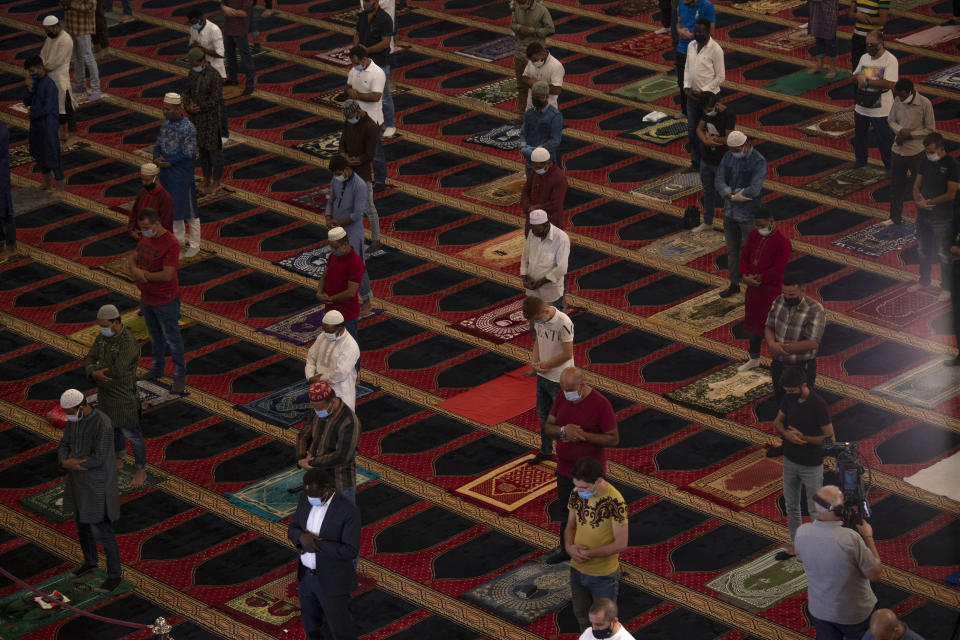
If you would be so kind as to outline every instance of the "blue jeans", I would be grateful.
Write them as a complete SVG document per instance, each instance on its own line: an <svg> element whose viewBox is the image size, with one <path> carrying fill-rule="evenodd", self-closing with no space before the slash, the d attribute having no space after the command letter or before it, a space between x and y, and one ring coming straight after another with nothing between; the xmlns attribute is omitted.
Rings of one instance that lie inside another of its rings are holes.
<svg viewBox="0 0 960 640"><path fill-rule="evenodd" d="M716 173L719 166L711 165L704 161L701 161L700 168L700 175L703 188L703 224L712 225L714 219L715 211L719 202L718 195L715 184Z"/></svg>
<svg viewBox="0 0 960 640"><path fill-rule="evenodd" d="M390 66L389 64L382 67L385 74L385 82L382 94L382 106L384 118L384 127L395 127L395 110L389 86L390 80Z"/></svg>
<svg viewBox="0 0 960 640"><path fill-rule="evenodd" d="M931 278L931 267L935 262L941 264L941 289L949 292L953 260L950 251L956 231L949 210L945 213L939 213L921 210L917 212L916 223L918 244L920 284L929 285Z"/></svg>
<svg viewBox="0 0 960 640"><path fill-rule="evenodd" d="M122 8L124 15L132 15L132 11L129 0L121 0ZM104 6L106 12L112 12L113 0L105 0Z"/></svg>
<svg viewBox="0 0 960 640"><path fill-rule="evenodd" d="M147 465L145 442L141 429L139 427L126 429L114 428L114 442L116 454L118 459L123 457L126 453L126 442L129 441L134 455L135 465L137 469L145 469Z"/></svg>
<svg viewBox="0 0 960 640"><path fill-rule="evenodd" d="M695 165L700 163L700 141L697 135L697 128L703 116L703 112L699 101L691 98L686 98L687 104L688 134L691 158L691 163Z"/></svg>
<svg viewBox="0 0 960 640"><path fill-rule="evenodd" d="M93 94L101 91L98 66L92 50L92 39L90 34L73 36L74 46L73 50L72 63L74 74L74 87L83 91L86 91L86 72L90 73L90 89Z"/></svg>
<svg viewBox="0 0 960 640"><path fill-rule="evenodd" d="M829 39L817 37L815 39L814 56L820 58L825 57L835 59L838 54L838 42L837 38Z"/></svg>
<svg viewBox="0 0 960 640"><path fill-rule="evenodd" d="M784 456L783 463L783 494L788 523L788 528L791 540L794 540L796 531L801 526L801 507L800 503L801 491L801 486L805 487L807 506L811 519L815 519L816 507L813 498L822 487L823 475L823 465L806 466L795 463Z"/></svg>
<svg viewBox="0 0 960 640"><path fill-rule="evenodd" d="M868 130L872 126L877 137L879 149L884 166L890 169L891 163L892 146L894 139L894 135L888 124L887 117L868 117L855 112L855 153L856 163L860 165L866 164L868 159Z"/></svg>
<svg viewBox="0 0 960 640"><path fill-rule="evenodd" d="M141 303L141 311L151 339L151 346L153 357L152 371L160 375L164 373L166 351L168 347L174 367L174 380L184 379L186 374L185 365L184 346L178 323L180 312L180 296L168 303L160 306L151 306Z"/></svg>
<svg viewBox="0 0 960 640"><path fill-rule="evenodd" d="M378 135L377 145L373 161L374 184L379 185L385 184L387 175L387 171L385 154L382 143L382 135L383 125L380 128L380 135Z"/></svg>
<svg viewBox="0 0 960 640"><path fill-rule="evenodd" d="M741 222L732 219L729 215L725 215L723 221L723 227L725 239L729 276L730 281L732 285L739 285L740 279L739 268L740 256L741 250L745 243L749 233L755 226L753 221Z"/></svg>
<svg viewBox="0 0 960 640"><path fill-rule="evenodd" d="M107 574L109 578L120 578L122 574L122 569L116 537L110 521L106 517L99 523L80 523L79 518L75 518L78 535L78 539L83 555L83 564L98 566L98 543L103 547L107 562Z"/></svg>
<svg viewBox="0 0 960 640"><path fill-rule="evenodd" d="M250 52L249 45L246 34L239 36L230 36L224 35L225 52L227 76L229 81L236 82L238 73L237 64L237 52L239 52L244 69L246 88L254 88L254 63Z"/></svg>
<svg viewBox="0 0 960 640"><path fill-rule="evenodd" d="M540 449L540 453L551 456L553 448L553 439L546 434L545 427L546 422L556 396L560 391L560 387L559 383L551 381L538 374L536 381L536 411L540 421L540 436L541 442Z"/></svg>
<svg viewBox="0 0 960 640"><path fill-rule="evenodd" d="M816 632L816 640L860 640L869 627L870 616L862 622L857 624L840 624L818 619L811 614L810 617Z"/></svg>
<svg viewBox="0 0 960 640"><path fill-rule="evenodd" d="M358 291L358 295L361 302L368 300L372 297L372 291L368 272L365 267L364 273ZM361 258L365 266L365 258L366 260L364 241L362 235L357 246L351 243L351 246L354 250Z"/></svg>
<svg viewBox="0 0 960 640"><path fill-rule="evenodd" d="M584 574L571 567L570 572L571 602L573 610L579 624L579 628L587 629L591 626L588 615L590 607L597 598L607 598L616 603L618 597L620 577L621 572L619 568L614 572L605 576L592 576Z"/></svg>
<svg viewBox="0 0 960 640"><path fill-rule="evenodd" d="M259 35L258 16L255 5L252 5L248 13L249 17L249 32L252 36L254 41L258 40Z"/></svg>

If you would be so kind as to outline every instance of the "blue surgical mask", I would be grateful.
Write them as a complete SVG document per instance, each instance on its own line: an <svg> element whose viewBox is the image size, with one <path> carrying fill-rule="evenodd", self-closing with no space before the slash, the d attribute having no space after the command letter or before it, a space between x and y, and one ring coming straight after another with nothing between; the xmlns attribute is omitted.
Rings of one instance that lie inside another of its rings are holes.
<svg viewBox="0 0 960 640"><path fill-rule="evenodd" d="M151 238L155 236L155 231L152 229L141 230L142 235L147 238Z"/></svg>
<svg viewBox="0 0 960 640"><path fill-rule="evenodd" d="M326 502L320 498L308 497L307 498L311 506L316 507L322 507Z"/></svg>
<svg viewBox="0 0 960 640"><path fill-rule="evenodd" d="M353 117L351 118L347 118L347 122L351 124L357 124L361 118L357 117Z"/></svg>
<svg viewBox="0 0 960 640"><path fill-rule="evenodd" d="M594 496L593 492L589 491L579 491L578 489L577 493L580 498L586 500L588 500Z"/></svg>
<svg viewBox="0 0 960 640"><path fill-rule="evenodd" d="M33 81L36 82L40 79L40 75L35 73L30 74L30 76Z"/></svg>
<svg viewBox="0 0 960 640"><path fill-rule="evenodd" d="M535 172L539 175L544 175L546 172L546 168L540 168L535 170Z"/></svg>
<svg viewBox="0 0 960 640"><path fill-rule="evenodd" d="M108 338L113 337L114 333L112 329L109 327L101 327L100 332L103 336Z"/></svg>
<svg viewBox="0 0 960 640"><path fill-rule="evenodd" d="M363 72L365 68L362 64L357 64L359 65L355 65L354 68L357 72Z"/></svg>
<svg viewBox="0 0 960 640"><path fill-rule="evenodd" d="M547 320L538 318L534 320L535 324L544 324L548 321Z"/></svg>
<svg viewBox="0 0 960 640"><path fill-rule="evenodd" d="M564 395L565 399L571 402L578 402L581 398L580 394L576 391L564 391Z"/></svg>
<svg viewBox="0 0 960 640"><path fill-rule="evenodd" d="M199 32L200 31L202 30L202 25L198 23L191 25L191 28Z"/></svg>
<svg viewBox="0 0 960 640"><path fill-rule="evenodd" d="M320 418L326 418L329 416L329 412L326 410L315 410L315 414Z"/></svg>
<svg viewBox="0 0 960 640"><path fill-rule="evenodd" d="M192 70L195 72L199 73L203 71L203 65L199 65L201 66L196 66L192 67Z"/></svg>

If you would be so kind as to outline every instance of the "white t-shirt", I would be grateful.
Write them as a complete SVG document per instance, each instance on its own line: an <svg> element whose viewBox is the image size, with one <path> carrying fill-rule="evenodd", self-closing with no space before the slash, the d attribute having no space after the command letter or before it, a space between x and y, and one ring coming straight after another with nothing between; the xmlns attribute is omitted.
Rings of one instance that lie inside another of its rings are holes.
<svg viewBox="0 0 960 640"><path fill-rule="evenodd" d="M869 80L884 80L896 83L898 79L898 60L887 50L879 58L873 59L869 53L862 55L857 67L857 73L863 72ZM868 117L887 117L893 105L894 99L893 90L886 90L881 95L880 106L872 109L855 105L855 112Z"/></svg>
<svg viewBox="0 0 960 640"><path fill-rule="evenodd" d="M545 81L551 86L562 86L565 71L562 63L549 53L542 66L538 68L529 60L522 76L534 78L535 81ZM548 104L558 108L558 102L559 94L548 94ZM532 107L532 92L528 92L527 104L527 108Z"/></svg>
<svg viewBox="0 0 960 640"><path fill-rule="evenodd" d="M574 328L571 318L561 311L556 311L551 319L542 323L534 323L535 330L537 335L537 341L540 362L545 362L554 358L562 353L562 343L572 343L574 338ZM560 375L564 369L575 366L573 357L544 373L537 374L551 381L559 383Z"/></svg>
<svg viewBox="0 0 960 640"><path fill-rule="evenodd" d="M306 531L318 536L329 505L332 500L332 498L319 507L311 506L306 525ZM310 552L302 552L300 558L301 563L307 568L313 570L317 569L316 553Z"/></svg>
<svg viewBox="0 0 960 640"><path fill-rule="evenodd" d="M207 55L206 58L211 67L215 69L225 80L227 76L225 68L224 53L224 43L221 28L209 20L205 20L204 26L199 32L191 27L190 32L190 46L197 44L207 50L215 51L221 57L216 57Z"/></svg>
<svg viewBox="0 0 960 640"><path fill-rule="evenodd" d="M353 66L348 74L347 84L360 93L382 93L386 82L385 72L371 60L369 64L363 71L359 71ZM362 110L368 115L379 125L383 123L384 119L382 107L382 94L381 99L376 101L357 101Z"/></svg>
<svg viewBox="0 0 960 640"><path fill-rule="evenodd" d="M611 636L609 640L635 640L633 636L627 631L625 627L621 624L619 631L615 634ZM579 640L595 640L595 637L592 632L592 628L588 628L580 636Z"/></svg>

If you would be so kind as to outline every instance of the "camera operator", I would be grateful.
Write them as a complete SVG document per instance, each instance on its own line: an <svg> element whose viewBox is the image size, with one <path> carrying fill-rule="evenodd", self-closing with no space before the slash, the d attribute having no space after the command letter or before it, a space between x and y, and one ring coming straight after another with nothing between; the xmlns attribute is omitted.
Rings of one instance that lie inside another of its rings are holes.
<svg viewBox="0 0 960 640"><path fill-rule="evenodd" d="M899 620L894 612L889 609L878 609L872 615L870 621L869 629L861 640L924 640L924 638L915 632L909 629L906 624Z"/></svg>
<svg viewBox="0 0 960 640"><path fill-rule="evenodd" d="M871 526L865 521L857 526L857 532L843 526L844 497L838 486L826 485L816 494L815 501L817 520L803 525L796 531L795 544L796 553L803 565L808 584L808 605L817 640L860 640L867 630L877 601L869 582L881 579L882 569Z"/></svg>

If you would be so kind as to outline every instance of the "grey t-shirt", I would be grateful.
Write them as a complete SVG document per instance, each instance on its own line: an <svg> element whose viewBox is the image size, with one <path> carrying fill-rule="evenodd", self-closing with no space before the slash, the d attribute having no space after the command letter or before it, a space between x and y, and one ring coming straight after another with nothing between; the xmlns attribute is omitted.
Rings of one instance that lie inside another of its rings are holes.
<svg viewBox="0 0 960 640"><path fill-rule="evenodd" d="M808 584L808 604L811 615L819 619L840 624L858 624L868 619L873 612L877 599L865 575L880 564L867 547L859 533L843 526L841 521L817 521L801 525L795 536L795 550L804 567Z"/></svg>

